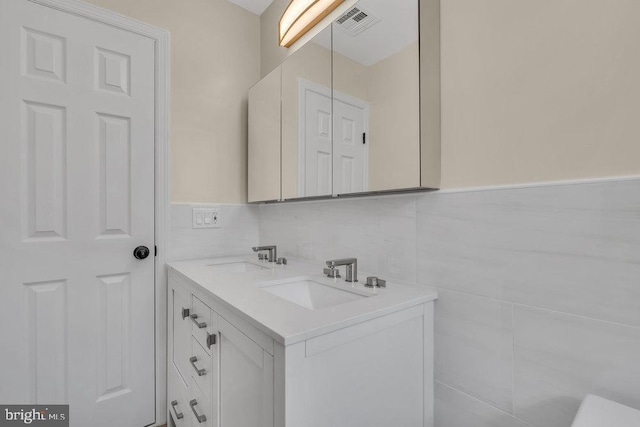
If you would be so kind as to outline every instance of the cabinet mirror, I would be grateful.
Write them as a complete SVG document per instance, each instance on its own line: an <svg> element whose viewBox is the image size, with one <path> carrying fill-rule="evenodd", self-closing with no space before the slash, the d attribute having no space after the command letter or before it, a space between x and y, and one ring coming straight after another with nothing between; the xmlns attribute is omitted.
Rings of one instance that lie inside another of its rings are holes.
<svg viewBox="0 0 640 427"><path fill-rule="evenodd" d="M418 0L361 0L332 24L333 96L333 193L337 195L362 192L394 190L420 187L420 102L418 29L419 25Z"/></svg>
<svg viewBox="0 0 640 427"><path fill-rule="evenodd" d="M331 28L327 27L288 58L281 64L282 81L282 199L306 197L330 196L332 192L332 170L331 77L332 73L331 64Z"/></svg>
<svg viewBox="0 0 640 427"><path fill-rule="evenodd" d="M440 0L359 0L346 9L333 21L283 62L278 69L263 78L249 93L249 201L266 201L349 195L374 192L401 191L438 188L440 180Z"/></svg>

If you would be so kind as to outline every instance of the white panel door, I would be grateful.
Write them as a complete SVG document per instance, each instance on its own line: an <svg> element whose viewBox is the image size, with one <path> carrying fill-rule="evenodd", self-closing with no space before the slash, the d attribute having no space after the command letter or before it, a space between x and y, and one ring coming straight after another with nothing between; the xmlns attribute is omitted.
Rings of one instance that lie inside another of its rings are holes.
<svg viewBox="0 0 640 427"><path fill-rule="evenodd" d="M154 56L153 40L25 0L1 0L0 5L0 150L0 280L0 403L70 403L71 426L144 426L154 422ZM141 244L151 249L151 255L143 261L133 258L133 249Z"/></svg>
<svg viewBox="0 0 640 427"><path fill-rule="evenodd" d="M304 194L299 195L305 197L328 195L332 194L332 150L331 135L332 131L331 116L331 97L310 89L305 90L305 141L304 145L305 159L303 167L304 173Z"/></svg>
<svg viewBox="0 0 640 427"><path fill-rule="evenodd" d="M333 153L333 194L341 194L362 192L368 190L367 180L368 166L367 146L363 137L365 133L365 122L367 113L365 108L334 98L333 103L333 126L334 130Z"/></svg>

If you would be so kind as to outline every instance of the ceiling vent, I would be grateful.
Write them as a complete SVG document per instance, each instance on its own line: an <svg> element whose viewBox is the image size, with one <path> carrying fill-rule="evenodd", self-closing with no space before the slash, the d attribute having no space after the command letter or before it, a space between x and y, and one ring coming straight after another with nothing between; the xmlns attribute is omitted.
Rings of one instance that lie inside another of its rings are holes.
<svg viewBox="0 0 640 427"><path fill-rule="evenodd" d="M343 15L336 21L338 25L350 35L355 36L363 32L377 23L381 21L381 19L358 7L354 7Z"/></svg>

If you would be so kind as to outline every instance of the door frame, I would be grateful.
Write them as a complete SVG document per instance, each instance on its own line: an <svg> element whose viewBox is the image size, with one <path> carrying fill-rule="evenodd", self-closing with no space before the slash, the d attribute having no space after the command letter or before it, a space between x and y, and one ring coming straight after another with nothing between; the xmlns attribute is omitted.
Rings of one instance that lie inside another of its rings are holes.
<svg viewBox="0 0 640 427"><path fill-rule="evenodd" d="M166 421L166 382L167 298L167 282L166 261L171 258L169 253L170 229L170 125L169 121L170 71L170 34L167 30L161 29L100 7L77 0L23 0L44 6L153 39L155 43L155 55L154 60L155 80L154 147L155 227L154 234L157 253L155 260L155 281L154 285L155 301L154 307L155 313L155 419L156 425L163 425Z"/></svg>

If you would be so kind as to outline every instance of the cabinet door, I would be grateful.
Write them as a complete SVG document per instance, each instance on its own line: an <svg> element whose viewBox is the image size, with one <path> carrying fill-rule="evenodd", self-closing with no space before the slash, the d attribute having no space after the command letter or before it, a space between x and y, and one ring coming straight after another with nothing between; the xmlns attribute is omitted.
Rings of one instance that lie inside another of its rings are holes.
<svg viewBox="0 0 640 427"><path fill-rule="evenodd" d="M282 129L282 198L286 200L305 197L331 196L332 190L332 127L331 116L332 80L331 27L327 27L283 62L281 66L282 72L281 119Z"/></svg>
<svg viewBox="0 0 640 427"><path fill-rule="evenodd" d="M189 383L190 374L189 367L189 359L191 351L191 322L188 315L189 303L189 293L176 281L170 278L170 292L169 296L170 300L169 333L168 337L169 349L169 362L179 375L186 388Z"/></svg>
<svg viewBox="0 0 640 427"><path fill-rule="evenodd" d="M334 137L333 142L333 194L338 195L378 191L389 191L421 187L420 95L419 2L415 0L396 0L389 2L374 0L360 0L332 23Z"/></svg>
<svg viewBox="0 0 640 427"><path fill-rule="evenodd" d="M249 90L248 120L249 124L248 135L248 202L281 200L281 131L280 123L281 119L280 108L281 76L281 70L279 66Z"/></svg>
<svg viewBox="0 0 640 427"><path fill-rule="evenodd" d="M219 317L219 391L220 413L220 427L273 427L273 356L266 352L257 344L225 320Z"/></svg>

